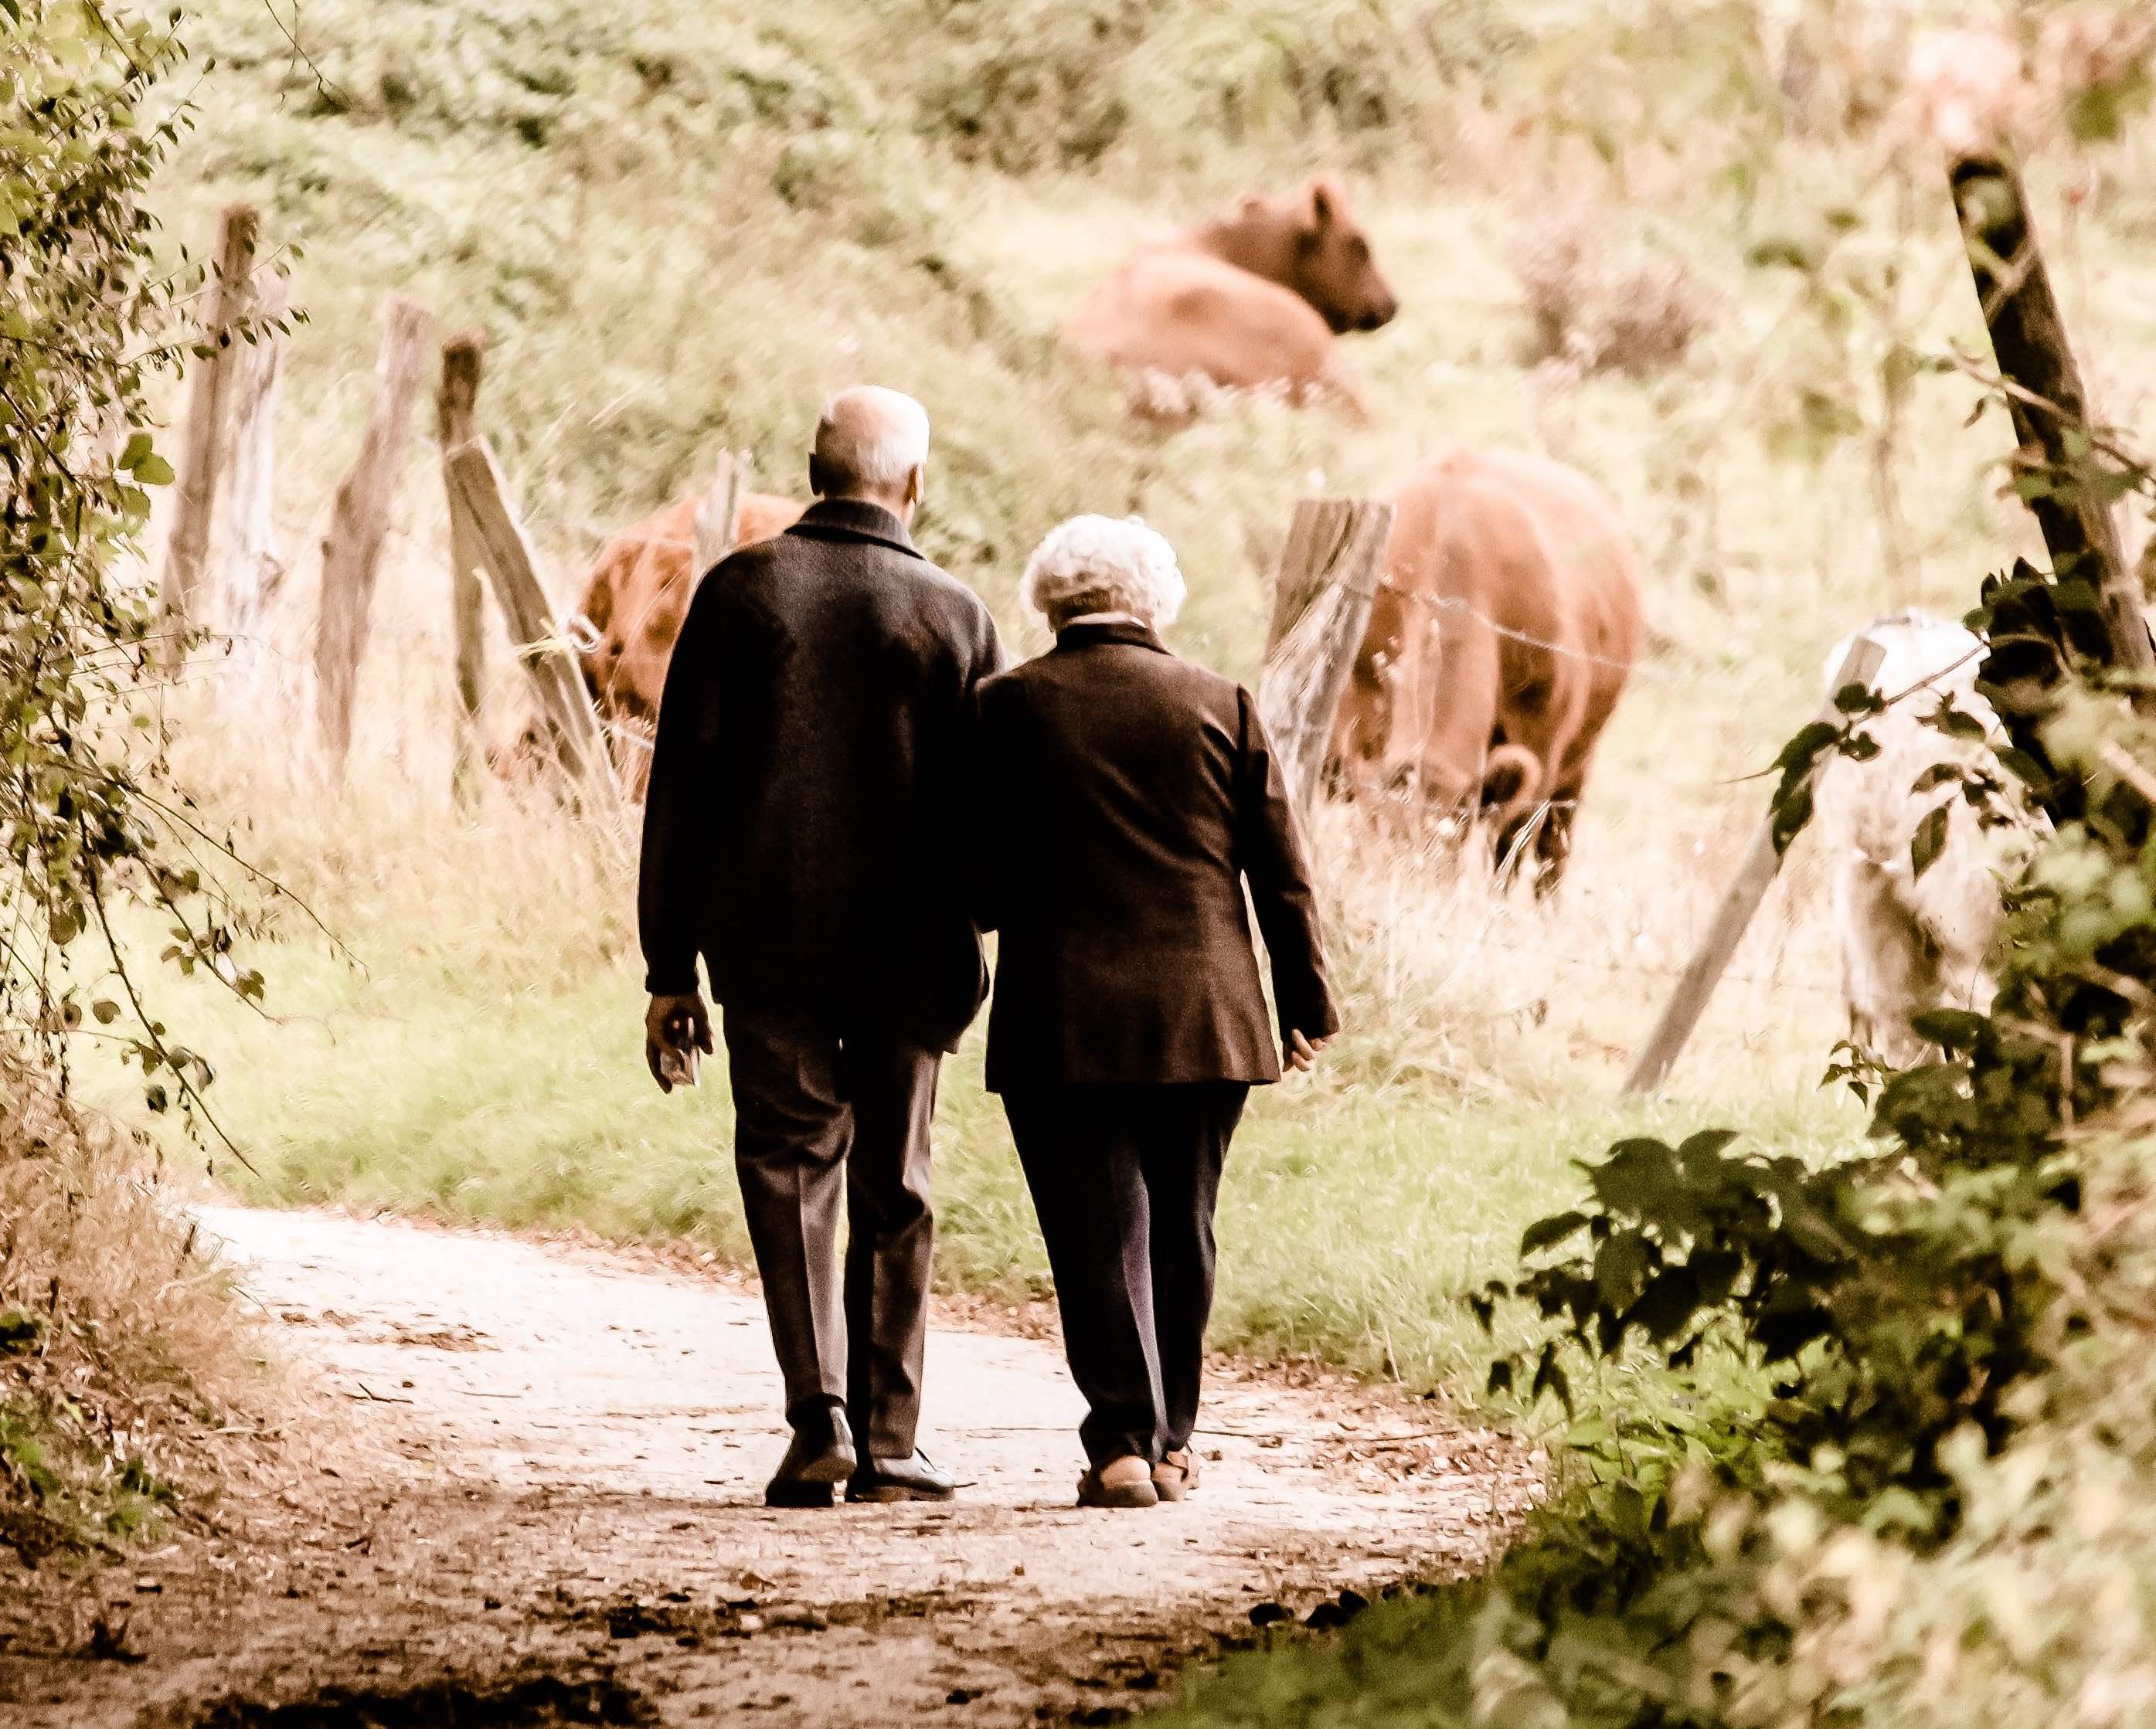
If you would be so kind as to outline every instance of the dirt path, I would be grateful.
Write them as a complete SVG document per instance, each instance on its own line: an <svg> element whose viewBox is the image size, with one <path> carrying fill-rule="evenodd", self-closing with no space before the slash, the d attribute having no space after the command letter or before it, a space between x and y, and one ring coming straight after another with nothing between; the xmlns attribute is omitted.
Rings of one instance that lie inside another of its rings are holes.
<svg viewBox="0 0 2156 1729"><path fill-rule="evenodd" d="M1107 1719L1142 1702L1174 1665L1270 1602L1301 1613L1333 1593L1471 1568L1521 1510L1532 1475L1516 1447L1357 1388L1296 1388L1245 1373L1220 1379L1199 1444L1215 1455L1199 1498L1141 1514L1073 1509L1077 1406L1053 1343L939 1326L929 1353L927 1447L969 1482L952 1506L767 1511L760 1488L783 1446L778 1389L759 1300L751 1289L647 1261L512 1238L326 1215L204 1209L203 1222L249 1269L245 1280L335 1408L336 1442L271 1504L234 1510L225 1538L189 1542L99 1574L69 1620L0 1609L0 1722L11 1729L103 1729L141 1722L206 1729L335 1729L571 1722L993 1725Z"/></svg>

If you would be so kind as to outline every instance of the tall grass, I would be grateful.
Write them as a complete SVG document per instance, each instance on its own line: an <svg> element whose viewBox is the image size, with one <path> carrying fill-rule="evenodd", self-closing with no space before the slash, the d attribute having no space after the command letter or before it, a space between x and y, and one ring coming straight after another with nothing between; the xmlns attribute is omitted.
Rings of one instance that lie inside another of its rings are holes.
<svg viewBox="0 0 2156 1729"><path fill-rule="evenodd" d="M1774 119L1758 22L1742 7L1666 8L1651 31L1620 8L1372 6L988 7L960 0L588 8L562 0L313 0L296 20L303 59L253 0L200 8L201 126L165 190L171 231L200 237L223 198L259 198L270 235L304 241L281 434L280 531L294 569L266 628L271 673L244 705L206 672L191 760L213 803L350 948L346 959L297 916L269 965L271 1021L165 994L212 1022L223 1116L263 1173L256 1192L693 1239L737 1260L745 1247L726 1162L724 1090L665 1101L643 1075L626 862L529 789L493 787L476 813L452 808L444 508L429 452L410 454L346 779L331 783L311 749L309 649L324 504L362 418L380 299L394 288L492 338L481 409L561 598L604 535L697 480L721 446L751 447L764 486L799 492L804 435L824 390L867 377L916 390L937 423L922 545L985 596L1022 650L1041 645L1011 599L1026 551L1070 511L1138 510L1176 541L1194 592L1174 645L1246 680L1256 674L1272 559L1298 494L1376 490L1450 444L1522 444L1579 465L1611 488L1641 549L1651 642L1600 755L1567 887L1546 906L1497 891L1479 856L1383 812L1324 811L1317 834L1349 1029L1319 1076L1271 1090L1252 1110L1224 1199L1222 1342L1329 1354L1428 1383L1455 1375L1477 1352L1458 1294L1508 1261L1521 1224L1565 1196L1573 1160L1633 1126L1733 1121L1826 1154L1858 1131L1855 1109L1815 1084L1842 1023L1817 861L1800 844L1661 1105L1619 1106L1615 1085L1765 802L1756 775L1815 704L1828 646L1869 617L1911 602L1957 613L1983 572L2035 546L2017 503L1997 493L2003 439L1959 377L1922 374L1898 421L1901 569L1889 569L1868 439L1807 426L1794 406L1827 384L1862 408L1887 326L1836 285L1745 260L1778 234L1817 239L1822 209L1851 274L1895 263L1900 339L1929 349L1982 340L1943 193L1880 176L1878 145L1829 130L1786 139L1763 177L1726 174ZM1373 408L1368 424L1252 401L1169 434L1127 422L1114 386L1062 351L1055 331L1111 260L1145 236L1320 167L1345 167L1402 317L1345 349ZM2156 324L2156 197L2146 138L2088 157L2032 162L2068 310L2108 415L2149 434ZM1536 365L1541 321L1509 262L1554 207L1591 209L1616 255L1668 260L1698 321L1660 370ZM1040 1288L1044 1269L1009 1147L969 1044L945 1088L938 1183L946 1280L1004 1292ZM497 638L489 728L513 736L527 703Z"/></svg>

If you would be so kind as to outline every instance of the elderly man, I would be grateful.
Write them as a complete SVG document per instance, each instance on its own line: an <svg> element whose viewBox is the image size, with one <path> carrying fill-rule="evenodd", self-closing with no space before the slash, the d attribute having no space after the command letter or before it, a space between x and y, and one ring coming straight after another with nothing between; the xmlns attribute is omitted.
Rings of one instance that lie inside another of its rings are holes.
<svg viewBox="0 0 2156 1729"><path fill-rule="evenodd" d="M736 1167L786 1393L793 1441L765 1496L773 1506L826 1506L842 1480L850 1501L947 1500L954 1485L916 1446L933 1229L929 1195L930 1133L940 1061L978 1011L986 990L982 952L957 882L956 758L973 688L1000 664L996 630L979 600L915 550L907 529L921 496L930 428L921 405L896 392L862 387L833 398L817 429L809 480L819 501L779 538L739 549L707 575L691 604L666 677L647 798L639 911L648 977L647 1055L662 1088L694 1075L694 1053L714 1048L696 975L700 954L722 1018L736 1117ZM842 1192L849 1224L842 1280L837 1245Z"/></svg>
<svg viewBox="0 0 2156 1729"><path fill-rule="evenodd" d="M1185 591L1171 546L1142 522L1081 516L1050 533L1029 563L1021 593L1056 634L1050 653L983 683L977 703L975 777L996 792L972 848L978 921L1002 933L988 1050L988 1085L1003 1099L1049 1254L1070 1370L1090 1408L1080 1434L1090 1464L1078 1486L1081 1506L1138 1508L1181 1498L1196 1486L1194 1434L1214 1278L1213 1215L1223 1164L1250 1085L1278 1080L1283 1062L1306 1068L1337 1028L1312 884L1291 809L1252 697L1232 681L1173 655L1154 630L1173 618ZM1245 887L1270 957L1278 1018L1276 1054L1246 913Z"/></svg>

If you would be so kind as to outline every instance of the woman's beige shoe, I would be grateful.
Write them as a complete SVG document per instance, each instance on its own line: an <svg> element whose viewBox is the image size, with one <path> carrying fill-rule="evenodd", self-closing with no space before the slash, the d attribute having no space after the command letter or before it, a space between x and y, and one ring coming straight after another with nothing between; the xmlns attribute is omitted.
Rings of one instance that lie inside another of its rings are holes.
<svg viewBox="0 0 2156 1729"><path fill-rule="evenodd" d="M1200 1477L1196 1454L1191 1449L1170 1449L1151 1470L1151 1480L1158 1500L1178 1502L1196 1489Z"/></svg>
<svg viewBox="0 0 2156 1729"><path fill-rule="evenodd" d="M1086 1471L1078 1483L1078 1505L1083 1507L1128 1509L1155 1506L1159 1499L1147 1460L1136 1455L1126 1455Z"/></svg>

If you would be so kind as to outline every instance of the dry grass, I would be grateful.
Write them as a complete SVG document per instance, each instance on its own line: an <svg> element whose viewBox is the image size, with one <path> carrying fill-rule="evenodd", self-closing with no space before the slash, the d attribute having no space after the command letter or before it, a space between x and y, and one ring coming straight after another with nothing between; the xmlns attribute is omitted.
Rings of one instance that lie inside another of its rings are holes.
<svg viewBox="0 0 2156 1729"><path fill-rule="evenodd" d="M199 1511L245 1454L269 1393L252 1333L224 1271L203 1252L159 1161L110 1125L62 1103L44 1075L14 1056L0 1056L0 1540L32 1562L50 1547L128 1534L174 1511Z"/></svg>

